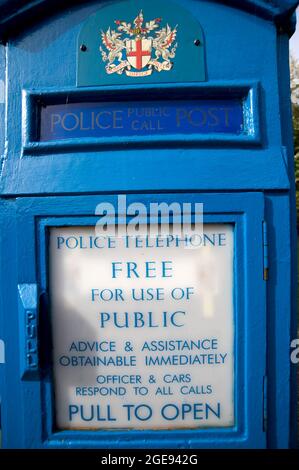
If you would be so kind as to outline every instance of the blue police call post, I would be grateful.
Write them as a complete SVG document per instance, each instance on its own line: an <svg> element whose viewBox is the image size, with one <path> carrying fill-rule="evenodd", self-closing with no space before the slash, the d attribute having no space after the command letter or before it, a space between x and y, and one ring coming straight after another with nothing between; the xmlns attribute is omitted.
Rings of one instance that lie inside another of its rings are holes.
<svg viewBox="0 0 299 470"><path fill-rule="evenodd" d="M292 133L289 90L288 42L294 30L296 1L136 0L110 1L26 2L1 0L0 45L0 111L3 124L0 129L1 167L0 363L2 446L7 448L288 448L294 446L296 431L296 370L290 359L290 345L296 338L296 231Z"/></svg>

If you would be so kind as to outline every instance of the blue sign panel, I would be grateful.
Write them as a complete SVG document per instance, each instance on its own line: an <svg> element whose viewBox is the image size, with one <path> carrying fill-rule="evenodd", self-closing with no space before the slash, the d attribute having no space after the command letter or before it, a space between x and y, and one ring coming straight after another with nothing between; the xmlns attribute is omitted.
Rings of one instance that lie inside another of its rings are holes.
<svg viewBox="0 0 299 470"><path fill-rule="evenodd" d="M145 136L155 134L196 134L221 133L240 134L243 130L243 109L241 100L205 100L138 102L125 102L77 103L47 106L41 109L40 141L47 141L89 137L136 136Z"/></svg>
<svg viewBox="0 0 299 470"><path fill-rule="evenodd" d="M81 87L111 85L130 85L150 83L165 83L202 82L206 80L205 41L205 35L200 23L193 13L192 7L186 8L181 7L177 2L162 2L158 0L123 0L119 2L103 2L100 8L87 18L78 36L77 51L77 85Z"/></svg>

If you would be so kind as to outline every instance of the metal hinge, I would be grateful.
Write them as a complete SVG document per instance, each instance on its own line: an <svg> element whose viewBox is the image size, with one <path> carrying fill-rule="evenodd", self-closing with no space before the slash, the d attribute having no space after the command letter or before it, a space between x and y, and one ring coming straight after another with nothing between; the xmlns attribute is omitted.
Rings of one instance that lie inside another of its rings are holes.
<svg viewBox="0 0 299 470"><path fill-rule="evenodd" d="M38 328L38 289L36 284L18 284L19 302L18 301L19 316L19 326L20 348L20 361L21 377L22 379L35 377L35 376L38 371L38 336L37 332Z"/></svg>
<svg viewBox="0 0 299 470"><path fill-rule="evenodd" d="M3 340L1 338L0 340L0 364L5 364L5 345Z"/></svg>
<svg viewBox="0 0 299 470"><path fill-rule="evenodd" d="M267 224L264 220L263 222L263 277L264 281L268 281L269 277L269 267L268 248L268 237Z"/></svg>
<svg viewBox="0 0 299 470"><path fill-rule="evenodd" d="M263 431L266 432L267 430L267 409L268 405L267 400L268 393L267 380L267 376L264 376L263 379Z"/></svg>

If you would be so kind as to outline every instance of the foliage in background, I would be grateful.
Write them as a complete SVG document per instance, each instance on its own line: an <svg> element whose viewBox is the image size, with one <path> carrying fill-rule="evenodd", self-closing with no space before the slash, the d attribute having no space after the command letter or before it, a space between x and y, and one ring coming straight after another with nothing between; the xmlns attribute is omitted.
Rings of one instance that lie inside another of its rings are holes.
<svg viewBox="0 0 299 470"><path fill-rule="evenodd" d="M291 57L290 61L291 75L291 95L293 115L294 140L295 152L295 168L296 190L297 216L298 224L299 222L299 62Z"/></svg>

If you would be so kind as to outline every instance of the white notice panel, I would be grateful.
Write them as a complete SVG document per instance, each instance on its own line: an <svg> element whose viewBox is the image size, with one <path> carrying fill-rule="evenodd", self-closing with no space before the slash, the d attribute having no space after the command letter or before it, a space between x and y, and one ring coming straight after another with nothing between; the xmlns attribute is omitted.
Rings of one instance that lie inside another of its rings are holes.
<svg viewBox="0 0 299 470"><path fill-rule="evenodd" d="M225 427L234 425L234 345L233 274L234 232L230 224L205 225L196 250L186 246L184 240L171 236L135 237L96 236L94 227L66 227L52 228L50 232L50 292L53 333L53 351L56 421L58 429L110 429L115 428L158 429Z"/></svg>

